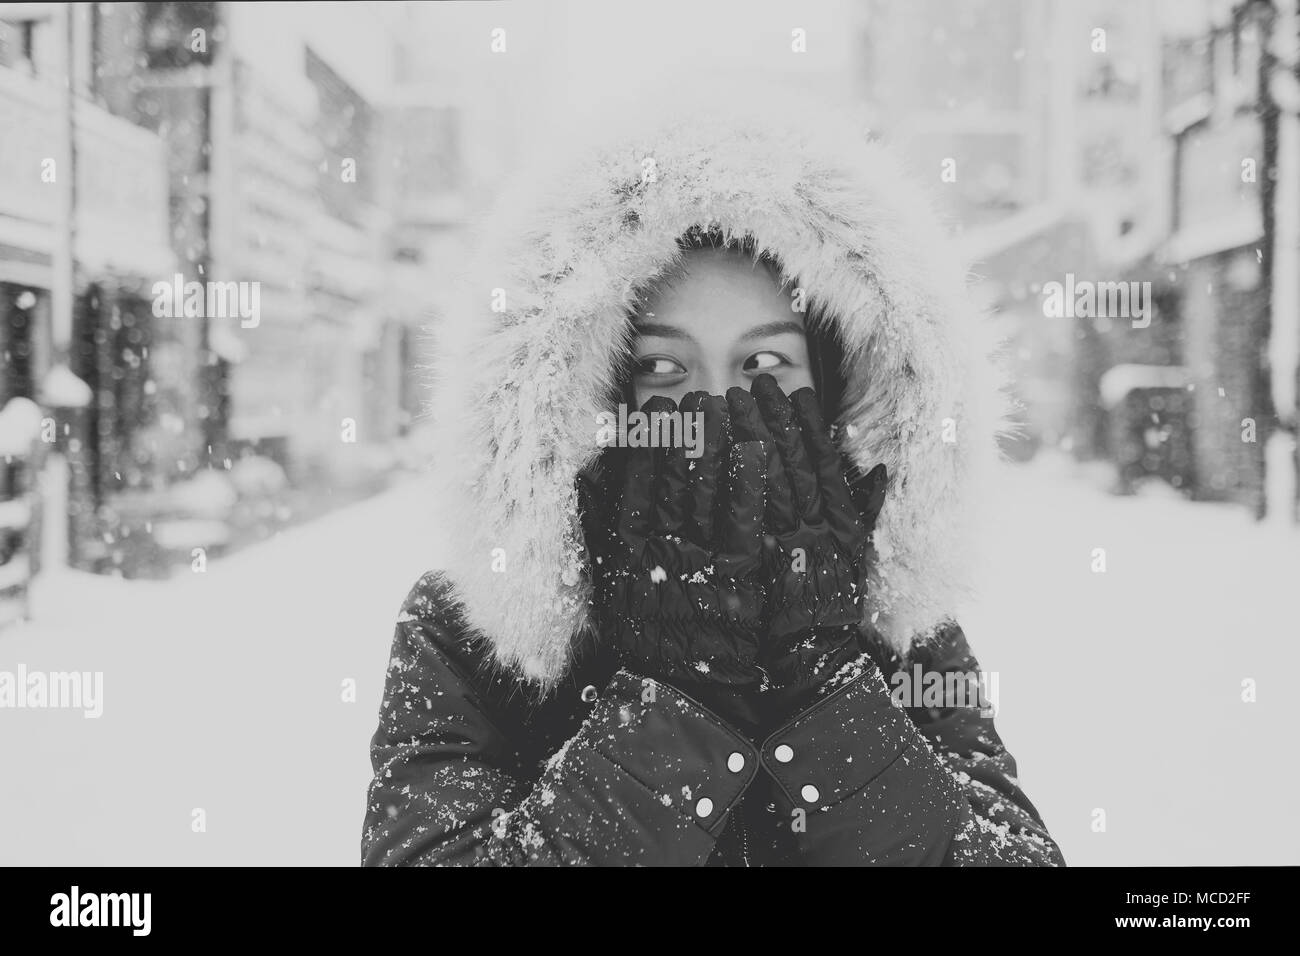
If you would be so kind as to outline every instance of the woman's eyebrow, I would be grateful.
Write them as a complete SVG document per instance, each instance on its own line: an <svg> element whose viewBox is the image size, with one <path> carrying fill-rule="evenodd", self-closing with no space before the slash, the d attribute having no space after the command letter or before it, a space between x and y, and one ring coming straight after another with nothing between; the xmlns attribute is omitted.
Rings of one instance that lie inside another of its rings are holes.
<svg viewBox="0 0 1300 956"><path fill-rule="evenodd" d="M745 341L786 334L794 334L803 335L805 331L801 324L791 321L777 321L756 326L748 330L741 336L741 340Z"/></svg>
<svg viewBox="0 0 1300 956"><path fill-rule="evenodd" d="M638 335L644 337L656 337L674 339L680 339L695 342L695 338L682 328L670 325L651 323L645 323L635 325L635 330Z"/></svg>

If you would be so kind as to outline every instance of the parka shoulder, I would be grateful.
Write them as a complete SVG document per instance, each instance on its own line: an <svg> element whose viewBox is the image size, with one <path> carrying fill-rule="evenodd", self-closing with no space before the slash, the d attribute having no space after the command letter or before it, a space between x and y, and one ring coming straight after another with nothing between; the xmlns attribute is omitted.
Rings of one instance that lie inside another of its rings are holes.
<svg viewBox="0 0 1300 956"><path fill-rule="evenodd" d="M439 676L440 684L455 683L455 688L443 687L441 691L467 697L481 719L491 721L510 739L518 743L523 762L543 761L575 731L589 707L583 697L597 687L603 687L618 666L612 657L590 647L575 653L570 670L551 688L544 690L497 660L493 641L469 624L450 577L441 569L427 571L412 585L401 606L396 625L406 633L396 635L393 661L410 660L412 656L436 655L447 668Z"/></svg>

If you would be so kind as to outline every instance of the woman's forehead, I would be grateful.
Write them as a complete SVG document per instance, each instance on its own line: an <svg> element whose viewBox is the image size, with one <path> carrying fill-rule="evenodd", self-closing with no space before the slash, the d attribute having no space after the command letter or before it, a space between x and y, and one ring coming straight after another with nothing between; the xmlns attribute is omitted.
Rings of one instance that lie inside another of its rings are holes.
<svg viewBox="0 0 1300 956"><path fill-rule="evenodd" d="M771 262L755 259L739 250L706 248L688 250L679 270L651 290L635 317L638 329L645 328L646 334L663 334L667 328L691 331L720 331L741 332L753 327L783 322L802 328L802 317L792 310L790 297L782 288L776 268Z"/></svg>

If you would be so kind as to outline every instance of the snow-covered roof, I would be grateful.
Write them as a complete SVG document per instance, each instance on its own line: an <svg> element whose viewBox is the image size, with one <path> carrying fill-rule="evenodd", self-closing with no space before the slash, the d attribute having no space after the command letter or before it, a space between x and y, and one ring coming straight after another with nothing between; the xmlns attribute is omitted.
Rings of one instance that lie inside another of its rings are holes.
<svg viewBox="0 0 1300 956"><path fill-rule="evenodd" d="M88 406L93 398L92 390L88 384L76 375L65 365L58 365L51 368L43 380L41 387L41 399L47 406L66 408L79 408Z"/></svg>
<svg viewBox="0 0 1300 956"><path fill-rule="evenodd" d="M1108 408L1118 405L1128 393L1137 388L1185 388L1190 382L1190 372L1186 367L1136 364L1120 364L1109 369L1100 377L1099 388L1103 404Z"/></svg>
<svg viewBox="0 0 1300 956"><path fill-rule="evenodd" d="M1067 209L1062 203L1048 202L1032 206L991 224L977 227L957 236L953 240L965 260L972 263L982 262L1027 240L1064 221L1067 217Z"/></svg>
<svg viewBox="0 0 1300 956"><path fill-rule="evenodd" d="M1169 263L1181 263L1260 242L1263 237L1262 223L1258 208L1245 208L1232 216L1218 218L1185 227L1174 233L1160 249L1159 256L1162 261Z"/></svg>
<svg viewBox="0 0 1300 956"><path fill-rule="evenodd" d="M19 396L10 400L0 412L0 456L22 457L30 453L39 433L42 416L39 406L29 399Z"/></svg>

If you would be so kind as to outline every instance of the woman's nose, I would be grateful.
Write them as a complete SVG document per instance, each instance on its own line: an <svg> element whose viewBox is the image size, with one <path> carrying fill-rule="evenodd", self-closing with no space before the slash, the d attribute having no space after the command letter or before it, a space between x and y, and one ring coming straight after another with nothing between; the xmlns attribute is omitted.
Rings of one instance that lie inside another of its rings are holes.
<svg viewBox="0 0 1300 956"><path fill-rule="evenodd" d="M695 389L703 391L710 395L724 395L731 386L738 383L730 381L727 369L723 368L705 368L700 370L696 380Z"/></svg>

